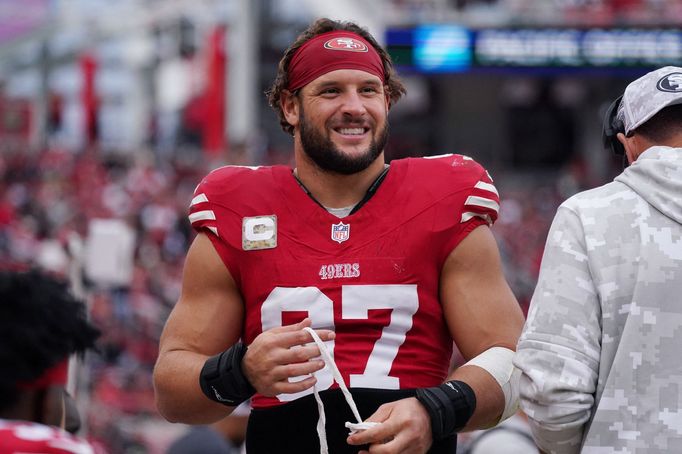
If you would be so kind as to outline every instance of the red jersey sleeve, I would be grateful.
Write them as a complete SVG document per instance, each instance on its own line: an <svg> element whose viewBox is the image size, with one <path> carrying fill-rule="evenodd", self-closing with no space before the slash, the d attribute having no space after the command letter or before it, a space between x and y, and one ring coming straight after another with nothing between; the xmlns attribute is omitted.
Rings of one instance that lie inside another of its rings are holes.
<svg viewBox="0 0 682 454"><path fill-rule="evenodd" d="M218 216L221 210L220 206L225 204L226 195L231 193L231 187L235 179L239 178L239 173L238 168L227 166L215 170L209 173L196 187L189 208L189 219L192 226L197 232L211 233L220 238L225 232L220 232Z"/></svg>
<svg viewBox="0 0 682 454"><path fill-rule="evenodd" d="M436 212L434 222L434 230L443 234L447 235L442 252L442 263L449 254L467 235L477 227L484 224L490 226L497 220L499 209L499 195L491 177L484 167L468 156L456 154L424 158L420 166L424 168L419 172L423 178L428 180L428 186L432 191L427 196L436 202Z"/></svg>
<svg viewBox="0 0 682 454"><path fill-rule="evenodd" d="M211 206L207 195L200 183L196 189L190 206L189 219L193 228L198 232L206 231L218 236L219 236L215 213Z"/></svg>
<svg viewBox="0 0 682 454"><path fill-rule="evenodd" d="M199 184L195 189L189 208L189 220L194 230L201 233L206 233L211 242L234 279L239 282L240 274L238 263L238 252L240 248L242 212L248 202L244 194L244 187L249 185L253 175L257 168L232 166L225 166L210 172Z"/></svg>
<svg viewBox="0 0 682 454"><path fill-rule="evenodd" d="M464 205L464 209L461 215L460 222L464 223L474 218L479 218L483 220L490 226L497 220L499 212L499 194L488 172L476 163L478 178L474 185L469 190L469 194L466 199Z"/></svg>

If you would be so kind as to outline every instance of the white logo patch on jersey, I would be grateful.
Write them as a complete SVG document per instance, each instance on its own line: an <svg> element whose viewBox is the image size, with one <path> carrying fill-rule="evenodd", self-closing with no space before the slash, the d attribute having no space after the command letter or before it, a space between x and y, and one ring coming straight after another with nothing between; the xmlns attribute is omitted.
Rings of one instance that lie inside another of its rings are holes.
<svg viewBox="0 0 682 454"><path fill-rule="evenodd" d="M277 219L276 215L269 215L267 216L245 217L242 224L242 246L244 251L253 250L259 250L275 248L277 245Z"/></svg>
<svg viewBox="0 0 682 454"><path fill-rule="evenodd" d="M331 231L331 239L339 243L341 243L349 239L350 231L350 225L340 222L337 224L332 224Z"/></svg>

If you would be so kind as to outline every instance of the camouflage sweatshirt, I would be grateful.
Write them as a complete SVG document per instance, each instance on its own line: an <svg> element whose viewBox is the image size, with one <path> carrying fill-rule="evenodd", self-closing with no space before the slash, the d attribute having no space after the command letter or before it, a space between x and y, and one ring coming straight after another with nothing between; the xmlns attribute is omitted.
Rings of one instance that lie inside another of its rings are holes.
<svg viewBox="0 0 682 454"><path fill-rule="evenodd" d="M538 282L514 362L523 372L520 388L522 409L528 414L535 439L541 449L549 453L623 454L628 453L682 453L682 148L651 147L611 183L573 196L560 206L549 232Z"/></svg>

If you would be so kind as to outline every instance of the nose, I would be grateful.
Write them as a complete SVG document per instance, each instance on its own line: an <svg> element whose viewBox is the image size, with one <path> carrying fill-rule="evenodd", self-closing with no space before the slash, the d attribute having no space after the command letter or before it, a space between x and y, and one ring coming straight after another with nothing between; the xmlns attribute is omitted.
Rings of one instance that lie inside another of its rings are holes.
<svg viewBox="0 0 682 454"><path fill-rule="evenodd" d="M345 93L343 97L343 103L341 107L342 113L347 116L355 117L364 115L367 111L365 105L364 99L360 95L360 94L354 91L350 91L352 92Z"/></svg>

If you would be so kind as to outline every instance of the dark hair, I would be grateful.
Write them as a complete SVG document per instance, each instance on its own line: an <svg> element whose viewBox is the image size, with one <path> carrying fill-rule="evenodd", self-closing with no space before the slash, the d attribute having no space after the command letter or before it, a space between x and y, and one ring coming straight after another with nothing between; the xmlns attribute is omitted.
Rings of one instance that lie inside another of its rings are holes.
<svg viewBox="0 0 682 454"><path fill-rule="evenodd" d="M41 376L44 372L75 353L82 354L88 349L93 347L100 331L88 322L85 305L70 293L65 282L56 279L36 270L22 272L0 271L0 362L2 369L0 376L0 410L11 407L17 400L19 390L17 384L34 380Z"/></svg>
<svg viewBox="0 0 682 454"><path fill-rule="evenodd" d="M362 37L374 47L383 62L385 78L384 82L389 95L389 107L394 104L406 93L406 89L400 80L393 66L393 62L388 54L367 30L352 22L335 21L327 18L322 18L317 20L299 35L294 42L285 52L279 63L277 75L270 89L266 92L269 104L274 109L278 115L282 129L289 134L293 134L293 126L286 121L280 103L281 92L287 89L289 83L288 76L288 71L291 60L296 51L306 42L318 35L332 31L339 30L352 32Z"/></svg>
<svg viewBox="0 0 682 454"><path fill-rule="evenodd" d="M676 104L662 109L650 119L636 129L634 132L643 136L653 143L662 145L676 135L682 135L682 104Z"/></svg>

